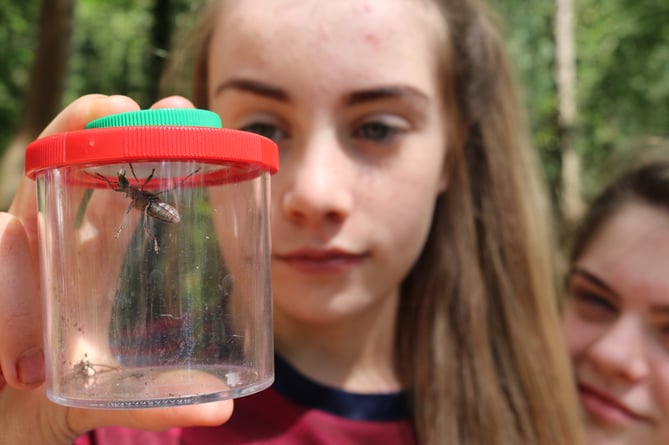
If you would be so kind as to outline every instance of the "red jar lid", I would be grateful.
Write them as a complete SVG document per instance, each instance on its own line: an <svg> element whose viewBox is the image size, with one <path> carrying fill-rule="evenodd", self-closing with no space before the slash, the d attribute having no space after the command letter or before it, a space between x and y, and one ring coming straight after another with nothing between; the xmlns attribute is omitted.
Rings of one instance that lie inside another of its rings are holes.
<svg viewBox="0 0 669 445"><path fill-rule="evenodd" d="M250 132L221 128L220 117L211 111L192 109L159 109L129 112L100 118L88 124L86 129L58 134L39 139L29 144L26 150L25 174L32 179L47 170L69 166L89 166L124 163L159 161L164 162L190 161L229 166L226 170L227 181L231 180L231 169L239 168L238 181L255 176L263 172L275 173L279 169L278 148L272 140Z"/></svg>

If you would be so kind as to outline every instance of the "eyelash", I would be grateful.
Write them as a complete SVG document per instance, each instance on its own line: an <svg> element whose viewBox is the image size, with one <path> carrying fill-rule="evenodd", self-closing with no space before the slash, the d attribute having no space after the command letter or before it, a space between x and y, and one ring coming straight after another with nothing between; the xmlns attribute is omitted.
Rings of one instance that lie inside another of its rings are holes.
<svg viewBox="0 0 669 445"><path fill-rule="evenodd" d="M398 126L377 120L365 122L355 128L352 133L352 138L356 140L368 141L373 143L388 144L395 140L405 129Z"/></svg>
<svg viewBox="0 0 669 445"><path fill-rule="evenodd" d="M272 140L277 143L287 138L288 136L287 132L283 130L277 125L269 123L263 122L253 122L243 126L239 130L251 132L268 138Z"/></svg>
<svg viewBox="0 0 669 445"><path fill-rule="evenodd" d="M618 308L605 297L593 291L582 289L575 289L570 292L577 303L581 314L584 317L593 320L601 320L616 316L618 312Z"/></svg>
<svg viewBox="0 0 669 445"><path fill-rule="evenodd" d="M355 126L350 134L351 140L361 144L367 144L388 145L394 143L399 136L408 130L408 124L401 118L394 116L386 116L373 119L369 119ZM280 125L275 123L259 120L254 122L250 122L240 127L239 130L251 132L261 135L279 143L291 137L290 133Z"/></svg>
<svg viewBox="0 0 669 445"><path fill-rule="evenodd" d="M621 309L604 296L595 291L576 287L570 290L570 296L575 302L575 308L580 317L590 322L601 323L610 323L621 314ZM657 333L657 337L667 349L669 352L669 323L665 323L649 322L652 327L653 332Z"/></svg>

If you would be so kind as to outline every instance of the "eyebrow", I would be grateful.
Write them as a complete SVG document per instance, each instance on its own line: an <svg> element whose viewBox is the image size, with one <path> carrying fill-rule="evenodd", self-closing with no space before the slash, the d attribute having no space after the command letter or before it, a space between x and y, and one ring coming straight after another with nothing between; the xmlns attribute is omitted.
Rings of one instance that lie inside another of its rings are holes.
<svg viewBox="0 0 669 445"><path fill-rule="evenodd" d="M579 276L593 284L603 289L609 293L617 299L621 299L620 298L619 294L605 282L601 279L592 273L584 269L577 267L573 267L569 274L570 277L574 275Z"/></svg>
<svg viewBox="0 0 669 445"><path fill-rule="evenodd" d="M411 86L405 85L393 85L367 89L352 92L345 97L343 103L347 105L355 105L379 100L401 98L405 97L427 103L430 99L426 94ZM290 94L283 89L263 82L249 79L237 78L233 78L222 83L215 88L215 95L220 95L224 90L232 89L288 103L292 101Z"/></svg>
<svg viewBox="0 0 669 445"><path fill-rule="evenodd" d="M651 305L651 312L659 313L665 315L669 314L669 305L659 305L653 304L655 305Z"/></svg>
<svg viewBox="0 0 669 445"><path fill-rule="evenodd" d="M584 269L575 267L570 272L569 276L576 275L580 276L583 278L610 293L614 298L620 299L619 294L603 281L595 275L588 271ZM650 308L651 312L663 314L669 314L669 305L665 304L651 304Z"/></svg>
<svg viewBox="0 0 669 445"><path fill-rule="evenodd" d="M399 98L407 97L412 99L421 101L426 103L429 102L429 97L421 91L411 86L403 85L397 85L395 86L389 86L374 88L351 92L346 98L344 102L348 105L352 105L379 100Z"/></svg>
<svg viewBox="0 0 669 445"><path fill-rule="evenodd" d="M249 79L233 78L218 85L215 91L215 95L219 95L224 91L228 89L233 89L269 98L286 103L291 102L291 97L285 90L265 83Z"/></svg>

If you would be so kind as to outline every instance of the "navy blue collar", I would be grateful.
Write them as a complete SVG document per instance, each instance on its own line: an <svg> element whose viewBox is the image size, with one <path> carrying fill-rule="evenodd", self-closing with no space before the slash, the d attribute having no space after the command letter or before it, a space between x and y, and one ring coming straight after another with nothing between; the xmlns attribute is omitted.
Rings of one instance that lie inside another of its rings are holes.
<svg viewBox="0 0 669 445"><path fill-rule="evenodd" d="M273 387L281 395L298 404L320 410L337 416L355 420L378 421L394 421L410 419L411 415L409 408L407 392L402 392L383 394L370 394L350 393L342 390L317 383L302 374L276 354L275 359L275 379Z"/></svg>

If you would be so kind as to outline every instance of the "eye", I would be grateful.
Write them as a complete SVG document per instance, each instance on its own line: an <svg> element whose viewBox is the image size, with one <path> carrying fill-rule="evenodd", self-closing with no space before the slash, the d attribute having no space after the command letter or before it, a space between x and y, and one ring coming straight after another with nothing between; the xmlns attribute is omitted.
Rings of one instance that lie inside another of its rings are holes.
<svg viewBox="0 0 669 445"><path fill-rule="evenodd" d="M240 130L254 133L268 138L276 142L280 141L287 138L287 133L277 125L271 123L263 122L253 122L243 126L239 128Z"/></svg>
<svg viewBox="0 0 669 445"><path fill-rule="evenodd" d="M397 137L409 129L409 124L403 119L397 116L389 115L382 115L365 121L355 127L352 133L352 137L359 140L380 143L390 143Z"/></svg>
<svg viewBox="0 0 669 445"><path fill-rule="evenodd" d="M666 325L662 325L659 330L666 343L669 344L669 324L664 324Z"/></svg>
<svg viewBox="0 0 669 445"><path fill-rule="evenodd" d="M655 318L651 318L651 322L655 327L659 341L663 344L665 348L669 351L669 319L666 314L662 313Z"/></svg>
<svg viewBox="0 0 669 445"><path fill-rule="evenodd" d="M389 139L397 133L397 130L385 124L379 122L365 123L354 132L354 137L364 139L375 141L383 141Z"/></svg>
<svg viewBox="0 0 669 445"><path fill-rule="evenodd" d="M616 317L619 311L618 307L604 295L588 289L572 289L570 293L576 309L581 316L589 320L596 321L605 321Z"/></svg>
<svg viewBox="0 0 669 445"><path fill-rule="evenodd" d="M576 293L576 296L585 304L591 305L591 306L614 312L616 311L615 306L609 302L606 298L593 292L587 291L581 291Z"/></svg>

